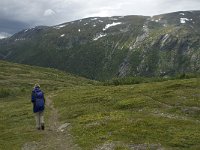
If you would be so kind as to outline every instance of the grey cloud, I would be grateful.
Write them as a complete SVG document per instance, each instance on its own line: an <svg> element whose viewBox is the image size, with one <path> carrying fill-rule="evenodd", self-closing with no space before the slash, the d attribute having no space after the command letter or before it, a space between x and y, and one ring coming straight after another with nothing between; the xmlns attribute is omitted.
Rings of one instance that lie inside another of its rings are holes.
<svg viewBox="0 0 200 150"><path fill-rule="evenodd" d="M9 20L11 21L23 23L23 27L28 25L32 26L39 25L53 25L74 20L92 16L102 16L125 15L153 15L175 11L184 10L200 10L200 1L198 0L138 0L117 0L113 1L109 0L0 0L0 16L1 24L5 20ZM13 25L18 25L14 23Z"/></svg>
<svg viewBox="0 0 200 150"><path fill-rule="evenodd" d="M0 19L0 32L4 32L10 34L12 34L18 32L20 30L25 29L30 27L30 25L26 23L18 21L4 19Z"/></svg>

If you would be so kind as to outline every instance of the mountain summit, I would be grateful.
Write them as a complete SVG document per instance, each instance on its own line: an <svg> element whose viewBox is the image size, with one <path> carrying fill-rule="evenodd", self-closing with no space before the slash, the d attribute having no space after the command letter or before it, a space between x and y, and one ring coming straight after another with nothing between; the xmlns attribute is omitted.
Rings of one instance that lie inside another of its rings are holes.
<svg viewBox="0 0 200 150"><path fill-rule="evenodd" d="M102 17L95 17L69 22L54 26L40 26L33 28L24 30L8 38L0 40L0 59L26 64L57 68L66 71L93 79L101 79L99 80L109 79L113 77L136 76L160 76L173 75L177 73L195 73L200 72L200 11L182 11L172 13L153 16L124 16Z"/></svg>

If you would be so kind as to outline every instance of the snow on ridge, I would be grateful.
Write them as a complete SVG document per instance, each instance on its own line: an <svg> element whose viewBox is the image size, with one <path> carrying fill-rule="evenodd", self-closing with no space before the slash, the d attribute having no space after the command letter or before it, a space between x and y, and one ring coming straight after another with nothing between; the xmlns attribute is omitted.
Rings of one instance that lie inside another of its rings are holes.
<svg viewBox="0 0 200 150"><path fill-rule="evenodd" d="M34 30L36 28L34 27L30 27L32 28L25 29L24 32L25 33L30 30Z"/></svg>
<svg viewBox="0 0 200 150"><path fill-rule="evenodd" d="M93 18L90 20L97 20L99 18Z"/></svg>
<svg viewBox="0 0 200 150"><path fill-rule="evenodd" d="M112 24L108 24L103 28L103 32L104 31L113 26L119 25L123 23L121 22L113 22Z"/></svg>
<svg viewBox="0 0 200 150"><path fill-rule="evenodd" d="M67 24L63 25L59 25L54 27L55 29L59 29L65 27L66 25Z"/></svg>
<svg viewBox="0 0 200 150"><path fill-rule="evenodd" d="M66 34L62 34L61 36L60 34L60 37L64 37L65 35Z"/></svg>
<svg viewBox="0 0 200 150"><path fill-rule="evenodd" d="M99 35L92 39L95 41L101 38L102 37L106 36L108 34L104 34L100 33Z"/></svg>

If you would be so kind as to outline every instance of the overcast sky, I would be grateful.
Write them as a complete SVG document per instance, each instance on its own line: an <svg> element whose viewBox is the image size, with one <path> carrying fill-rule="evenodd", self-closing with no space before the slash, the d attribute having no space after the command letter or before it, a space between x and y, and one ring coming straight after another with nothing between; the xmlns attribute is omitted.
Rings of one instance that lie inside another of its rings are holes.
<svg viewBox="0 0 200 150"><path fill-rule="evenodd" d="M0 0L0 32L11 32L12 29L16 28L14 32L22 28L27 28L28 26L45 25L53 25L70 21L93 16L102 16L125 15L148 15L148 16L152 15L183 10L200 10L200 0Z"/></svg>

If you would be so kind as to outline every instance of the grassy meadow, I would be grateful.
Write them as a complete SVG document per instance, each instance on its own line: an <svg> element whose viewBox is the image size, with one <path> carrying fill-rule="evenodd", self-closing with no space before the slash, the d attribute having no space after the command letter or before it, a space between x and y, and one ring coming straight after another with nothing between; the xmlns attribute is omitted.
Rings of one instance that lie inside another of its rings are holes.
<svg viewBox="0 0 200 150"><path fill-rule="evenodd" d="M70 75L60 71L54 69L29 66L10 63L4 61L0 61L0 111L1 109L0 118L0 150L11 150L15 149L16 150L21 149L22 145L28 142L35 141L39 141L43 137L43 133L35 130L35 124L34 115L32 111L31 92L35 83L39 83L46 96L58 90L62 89L66 87L71 87L77 85L84 85L93 83L94 82L82 78ZM49 109L47 108L45 116L49 117L48 116Z"/></svg>
<svg viewBox="0 0 200 150"><path fill-rule="evenodd" d="M38 132L35 128L35 122L32 111L32 105L30 102L30 95L34 84L39 82L46 96L55 95L52 99L57 110L60 116L59 120L63 123L71 123L71 134L73 135L75 143L79 145L83 150L87 150L109 148L115 150L150 149L173 149L177 150L182 149L187 149L196 150L200 148L200 78L196 77L185 79L181 79L165 80L157 82L152 82L144 83L140 82L136 84L124 85L120 82L120 84L105 84L70 75L54 69L29 66L10 63L4 61L0 61L0 107L1 111L0 116L0 149L7 150L13 149L18 150L27 142L38 141L44 136L43 132ZM47 107L45 119L48 119L48 112L50 111Z"/></svg>
<svg viewBox="0 0 200 150"><path fill-rule="evenodd" d="M89 87L85 86L68 88L58 96L54 98L55 103L62 117L60 118L62 122L70 121L73 125L72 131L77 143L85 149L92 149L105 146L106 145L114 145L112 149L133 149L145 147L145 149L156 149L160 148L171 149L200 149L200 92L199 78L191 78L193 79L176 80L172 80L161 82L144 83L132 85L110 86L97 86Z"/></svg>

